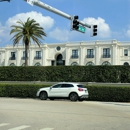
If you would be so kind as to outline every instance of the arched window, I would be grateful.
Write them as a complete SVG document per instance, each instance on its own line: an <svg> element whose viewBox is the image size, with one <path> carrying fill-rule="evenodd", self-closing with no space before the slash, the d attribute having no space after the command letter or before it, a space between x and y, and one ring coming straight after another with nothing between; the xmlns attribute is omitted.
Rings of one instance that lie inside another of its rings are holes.
<svg viewBox="0 0 130 130"><path fill-rule="evenodd" d="M94 63L93 62L89 62L85 65L88 66L94 66Z"/></svg>
<svg viewBox="0 0 130 130"><path fill-rule="evenodd" d="M124 66L129 66L129 64L130 63L126 62L125 61Z"/></svg>
<svg viewBox="0 0 130 130"><path fill-rule="evenodd" d="M16 66L14 65L16 64L12 63L8 66Z"/></svg>
<svg viewBox="0 0 130 130"><path fill-rule="evenodd" d="M34 65L36 66L40 66L42 65L38 62Z"/></svg>
<svg viewBox="0 0 130 130"><path fill-rule="evenodd" d="M101 64L103 65L112 65L107 61L106 61Z"/></svg>
<svg viewBox="0 0 130 130"><path fill-rule="evenodd" d="M74 62L70 65L73 66L78 66L78 63L76 62Z"/></svg>

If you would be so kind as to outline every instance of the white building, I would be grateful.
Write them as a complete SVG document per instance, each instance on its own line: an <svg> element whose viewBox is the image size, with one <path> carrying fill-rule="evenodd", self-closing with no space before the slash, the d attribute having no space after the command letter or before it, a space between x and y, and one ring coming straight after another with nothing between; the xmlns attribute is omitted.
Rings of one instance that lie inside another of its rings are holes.
<svg viewBox="0 0 130 130"><path fill-rule="evenodd" d="M36 45L30 45L29 50L28 65L31 66L40 66L38 65L44 66L48 66L67 65L65 66L74 65L83 65L81 66L90 65L106 65L104 64L113 65L129 65L130 63L130 42L120 42L116 40L113 40L109 41L97 41L77 42L73 42L75 43L70 42L58 44L42 44L40 47ZM4 48L0 48L0 66L23 66L25 62L25 46L21 45L17 45L15 46L7 46Z"/></svg>

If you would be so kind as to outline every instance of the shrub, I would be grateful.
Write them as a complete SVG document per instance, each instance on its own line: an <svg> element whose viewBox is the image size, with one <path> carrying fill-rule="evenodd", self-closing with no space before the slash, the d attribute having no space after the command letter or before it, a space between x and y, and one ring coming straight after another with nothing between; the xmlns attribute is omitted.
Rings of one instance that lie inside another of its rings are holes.
<svg viewBox="0 0 130 130"><path fill-rule="evenodd" d="M126 87L118 86L119 87L115 86L88 86L86 85L87 88L89 93L89 98L86 100L95 101L101 101L118 102L130 102L130 87L124 86ZM30 84L0 84L0 97L12 97L29 98L36 98L36 93L39 88L51 86L52 85L46 85Z"/></svg>
<svg viewBox="0 0 130 130"><path fill-rule="evenodd" d="M89 99L87 100L96 101L102 101L117 102L130 102L130 87L128 86L117 86L119 87L115 86L85 86L88 88L89 94Z"/></svg>

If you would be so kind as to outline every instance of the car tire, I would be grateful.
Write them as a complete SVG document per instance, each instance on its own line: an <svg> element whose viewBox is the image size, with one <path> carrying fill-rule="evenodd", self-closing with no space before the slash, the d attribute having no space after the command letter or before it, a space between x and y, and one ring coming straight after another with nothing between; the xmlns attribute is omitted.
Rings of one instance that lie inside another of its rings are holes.
<svg viewBox="0 0 130 130"><path fill-rule="evenodd" d="M39 98L42 100L47 100L48 96L46 92L41 92Z"/></svg>
<svg viewBox="0 0 130 130"><path fill-rule="evenodd" d="M75 93L71 93L69 97L70 100L73 101L77 101L78 99L78 95Z"/></svg>

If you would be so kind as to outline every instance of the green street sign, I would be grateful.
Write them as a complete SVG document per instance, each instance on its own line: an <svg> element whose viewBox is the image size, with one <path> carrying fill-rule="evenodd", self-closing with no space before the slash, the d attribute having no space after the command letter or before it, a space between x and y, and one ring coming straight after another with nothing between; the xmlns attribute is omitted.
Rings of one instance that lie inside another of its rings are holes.
<svg viewBox="0 0 130 130"><path fill-rule="evenodd" d="M78 31L83 32L81 33L85 33L86 32L86 28L80 25L79 26Z"/></svg>

